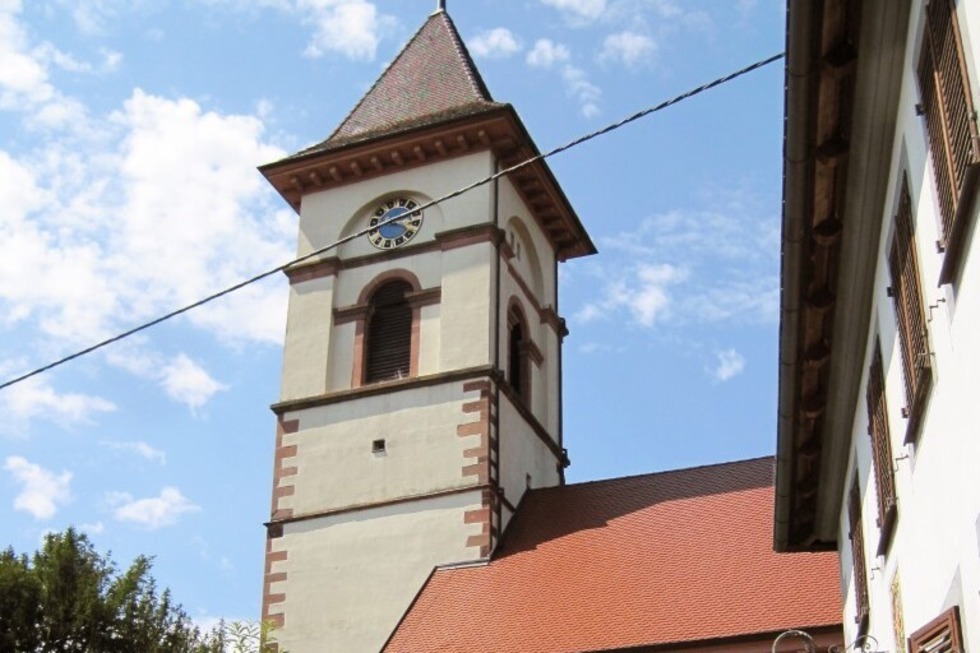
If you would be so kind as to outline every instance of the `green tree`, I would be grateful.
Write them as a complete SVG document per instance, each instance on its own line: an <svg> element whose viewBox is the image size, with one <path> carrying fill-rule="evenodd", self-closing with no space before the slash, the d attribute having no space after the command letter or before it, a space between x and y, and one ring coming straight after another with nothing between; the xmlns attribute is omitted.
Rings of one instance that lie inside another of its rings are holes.
<svg viewBox="0 0 980 653"><path fill-rule="evenodd" d="M12 548L0 553L0 652L16 653L222 653L225 639L220 631L202 633L178 604L174 603L168 590L159 591L150 573L151 563L147 557L139 557L122 573L108 556L100 555L85 535L70 528L63 533L47 535L41 549L30 559L25 555L17 555Z"/></svg>

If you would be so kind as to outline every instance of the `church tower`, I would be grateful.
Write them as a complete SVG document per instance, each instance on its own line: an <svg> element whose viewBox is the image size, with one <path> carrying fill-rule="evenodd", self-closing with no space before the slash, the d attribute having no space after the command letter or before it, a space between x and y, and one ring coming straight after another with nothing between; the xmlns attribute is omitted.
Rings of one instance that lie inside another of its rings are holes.
<svg viewBox="0 0 980 653"><path fill-rule="evenodd" d="M272 497L265 561L263 618L277 625L280 645L291 653L377 653L435 566L487 560L527 488L561 485L567 460L561 436L561 343L566 330L557 310L557 262L595 252L594 246L544 161L427 208L425 204L539 152L512 106L493 101L446 11L433 14L329 139L260 170L299 215L298 254L304 255L371 226L379 228L287 270L290 292L280 401L272 407L278 417Z"/></svg>

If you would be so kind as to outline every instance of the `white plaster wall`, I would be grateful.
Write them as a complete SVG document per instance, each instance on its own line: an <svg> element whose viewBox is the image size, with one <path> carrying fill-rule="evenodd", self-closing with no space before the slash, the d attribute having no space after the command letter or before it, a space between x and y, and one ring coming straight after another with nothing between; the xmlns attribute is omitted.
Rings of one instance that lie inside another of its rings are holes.
<svg viewBox="0 0 980 653"><path fill-rule="evenodd" d="M498 190L498 210L502 228L505 228L512 218L517 217L526 230L526 235L529 237L535 253L541 264L541 283L543 287L543 295L538 298L543 307L551 306L557 310L557 298L555 294L555 267L553 263L555 256L554 249L535 219L526 206L509 179L505 178L500 180ZM524 261L520 261L518 265L524 265Z"/></svg>
<svg viewBox="0 0 980 653"><path fill-rule="evenodd" d="M877 508L863 384L852 430L852 470L847 477L849 483L855 467L862 478L865 533L871 609L870 633L880 642L879 650L895 650L890 585L896 573L900 574L905 630L907 636L954 604L960 608L967 650L980 645L980 421L976 417L976 405L980 395L980 258L976 233L970 238L958 285L936 285L944 256L935 250L939 232L938 206L924 120L914 114L919 90L914 72L921 42L924 2L913 3L902 93L894 148L888 204L884 208L872 318L865 364L867 369L875 332L881 336L899 515L893 542L887 556L875 557L878 539ZM902 169L907 169L915 211L916 241L925 303L932 354L933 386L916 447L903 445L906 423L900 409L906 404L894 307L885 290L890 284L887 260L893 234L892 217L895 213ZM980 106L977 81L980 70L980 2L958 2L958 14L973 83L974 104ZM855 636L853 593L845 492L840 521L841 562L846 600L844 625L850 640ZM976 226L980 209L975 203L971 218Z"/></svg>
<svg viewBox="0 0 980 653"><path fill-rule="evenodd" d="M463 369L491 363L490 338L493 306L492 297L494 282L491 261L496 252L489 242L450 250L442 253L443 267L442 306L440 336L439 370Z"/></svg>
<svg viewBox="0 0 980 653"><path fill-rule="evenodd" d="M402 171L306 195L302 199L298 255L304 255L364 226L379 201L392 196L407 195L421 199L438 198L491 174L493 162L490 152L481 152ZM418 243L432 240L435 234L445 230L486 222L490 218L491 196L491 185L487 184L460 196L426 209L422 229L411 242ZM379 252L363 237L346 244L335 254L344 258Z"/></svg>
<svg viewBox="0 0 980 653"><path fill-rule="evenodd" d="M352 387L355 327L352 322L332 328L332 309L356 305L363 289L382 272L399 269L409 270L418 277L422 288L442 287L441 305L422 307L419 375L489 364L492 301L491 262L496 250L488 243L441 251L433 251L344 269L332 280L318 279L295 284L291 293L284 368L282 400L296 399ZM492 161L488 153L478 153L447 162L304 196L300 222L299 254L304 254L364 227L376 204L385 197L405 194L424 202L488 174ZM433 240L436 234L452 229L489 223L492 218L489 185L425 210L424 226L409 246ZM359 238L324 256L338 256L343 259L379 253L365 238Z"/></svg>
<svg viewBox="0 0 980 653"><path fill-rule="evenodd" d="M481 525L464 523L464 512L481 506L480 492L467 490L477 479L463 476L464 451L478 446L480 436L457 436L457 425L475 421L479 414L462 412L463 403L475 401L475 393L462 393L463 381L357 397L288 413L284 419L299 419L299 431L283 435L283 446L298 445L298 454L286 462L299 472L282 480L283 486L294 485L294 494L280 498L278 508L292 510L295 517L407 498L440 490L459 490L458 494L363 509L287 523L272 549L288 551L288 560L274 564L273 572L287 571L288 580L273 583L272 593L285 592L286 627L280 639L291 653L377 651L434 565L477 558L478 547L465 547L467 536L479 534ZM425 375L493 364L494 328L502 339L500 354L506 360L506 302L511 295L522 298L532 338L547 359L540 368L532 364L532 411L550 433L558 433L558 336L538 315L504 267L498 289L495 258L500 254L490 242L342 268L337 276L300 282L291 288L282 399L297 399L352 388L355 323L333 324L333 309L356 305L363 289L382 273L395 269L411 270L423 288L441 287L441 303L422 307L418 374ZM493 172L490 153L479 153L303 197L298 252L302 255L362 228L379 200L404 194L420 201L438 197ZM530 474L533 488L560 483L556 459L504 395L498 405L501 483L511 503L519 502ZM501 221L516 217L524 224L519 273L538 294L541 306L556 306L553 249L507 179L498 183L497 209ZM492 184L425 210L425 223L409 247L432 240L438 232L493 222L495 218ZM361 237L324 256L349 259L379 252ZM386 453L372 453L372 440L385 438ZM501 324L493 325L497 298L501 299Z"/></svg>
<svg viewBox="0 0 980 653"><path fill-rule="evenodd" d="M464 524L464 512L480 507L481 497L479 491L435 498L419 503L406 503L285 525L284 536L273 541L274 550L288 552L288 559L274 564L274 572L287 572L287 580L273 584L272 591L285 593L285 602L277 606L287 614L285 627L276 633L283 648L293 653L377 653L434 567L439 564L464 561L478 557L478 551L465 546L468 536L479 534L480 524Z"/></svg>
<svg viewBox="0 0 980 653"><path fill-rule="evenodd" d="M474 478L462 476L462 467L473 462L463 457L464 450L480 445L480 436L457 436L457 425L476 421L478 414L462 412L463 403L473 400L473 393L463 394L463 382L393 391L382 395L364 397L290 413L286 419L300 418L299 431L283 436L283 446L298 445L298 454L288 464L298 466L298 474L284 482L295 486L294 495L281 498L279 508L293 509L296 516L473 485ZM372 453L373 440L385 438L386 453Z"/></svg>
<svg viewBox="0 0 980 653"><path fill-rule="evenodd" d="M292 285L290 290L283 355L283 372L281 386L281 401L324 393L327 388L327 371L328 345L332 336L333 277L326 277Z"/></svg>
<svg viewBox="0 0 980 653"><path fill-rule="evenodd" d="M557 434L559 427L559 404L560 382L558 374L558 349L560 345L558 336L549 324L540 320L538 313L527 300L524 292L505 269L501 277L501 310L498 334L500 351L500 366L505 371L508 364L509 336L507 310L512 298L517 299L521 306L528 321L527 325L529 336L545 357L540 366L529 360L531 375L530 410L535 417L550 433Z"/></svg>
<svg viewBox="0 0 980 653"><path fill-rule="evenodd" d="M561 479L556 466L558 462L554 455L532 430L506 395L501 394L498 407L498 435L500 460L499 481L506 498L512 505L517 506L530 482L530 488L551 487L559 484Z"/></svg>

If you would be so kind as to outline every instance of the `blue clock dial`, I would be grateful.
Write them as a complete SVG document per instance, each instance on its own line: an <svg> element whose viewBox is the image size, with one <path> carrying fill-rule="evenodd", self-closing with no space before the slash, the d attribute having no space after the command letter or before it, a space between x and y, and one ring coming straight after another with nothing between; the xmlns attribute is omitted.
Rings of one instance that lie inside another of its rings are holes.
<svg viewBox="0 0 980 653"><path fill-rule="evenodd" d="M418 203L414 200L402 197L396 197L388 200L376 207L369 222L369 226L378 226L368 233L368 240L378 249L391 249L402 245L410 241L418 232L422 225L423 216L421 211L417 210Z"/></svg>

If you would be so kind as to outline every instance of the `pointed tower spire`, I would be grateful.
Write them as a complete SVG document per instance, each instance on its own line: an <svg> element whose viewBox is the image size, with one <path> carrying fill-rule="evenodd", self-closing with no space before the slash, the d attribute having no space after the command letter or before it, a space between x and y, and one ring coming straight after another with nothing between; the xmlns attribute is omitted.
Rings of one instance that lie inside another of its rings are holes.
<svg viewBox="0 0 980 653"><path fill-rule="evenodd" d="M328 139L278 161L261 166L260 170L293 208L298 212L304 195L394 172L485 150L492 150L496 163L505 167L540 153L512 105L495 102L442 2ZM514 182L554 246L560 260L595 253L595 248L545 161L539 161L514 175Z"/></svg>
<svg viewBox="0 0 980 653"><path fill-rule="evenodd" d="M430 17L326 142L328 146L338 142L367 135L382 134L405 126L431 121L425 119L447 114L455 116L494 107L492 98L449 15L444 10L445 3L441 1L439 10Z"/></svg>

